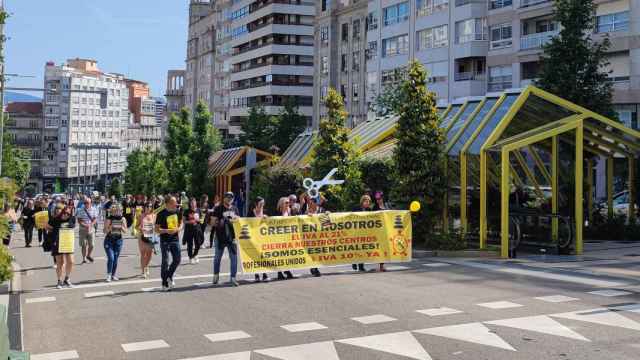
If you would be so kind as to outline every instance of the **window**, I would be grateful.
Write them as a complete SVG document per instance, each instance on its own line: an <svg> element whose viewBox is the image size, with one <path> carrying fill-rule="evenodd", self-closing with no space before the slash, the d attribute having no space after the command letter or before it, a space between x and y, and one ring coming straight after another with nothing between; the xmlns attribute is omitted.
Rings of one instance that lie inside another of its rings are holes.
<svg viewBox="0 0 640 360"><path fill-rule="evenodd" d="M445 47L448 46L448 25L444 25L436 27L422 30L417 32L417 38L416 49L419 51L431 48Z"/></svg>
<svg viewBox="0 0 640 360"><path fill-rule="evenodd" d="M629 31L629 11L624 11L626 12L622 12L599 16L597 16L596 21L596 33L602 33L622 31Z"/></svg>
<svg viewBox="0 0 640 360"><path fill-rule="evenodd" d="M373 11L369 13L367 17L366 22L367 31L371 31L377 29L378 27L378 16L377 11Z"/></svg>
<svg viewBox="0 0 640 360"><path fill-rule="evenodd" d="M507 48L512 46L512 24L508 23L492 26L490 30L491 40L491 44L490 48L493 49Z"/></svg>
<svg viewBox="0 0 640 360"><path fill-rule="evenodd" d="M488 91L501 91L508 88L512 87L512 65L506 65L502 66L497 66L489 67L489 72Z"/></svg>
<svg viewBox="0 0 640 360"><path fill-rule="evenodd" d="M359 51L355 51L352 55L352 70L357 71L361 70L360 69L360 53Z"/></svg>
<svg viewBox="0 0 640 360"><path fill-rule="evenodd" d="M341 26L341 37L342 41L348 41L349 31L349 24L347 23L343 23Z"/></svg>
<svg viewBox="0 0 640 360"><path fill-rule="evenodd" d="M486 27L486 18L476 18L462 21L456 23L456 43L460 44L468 42L475 41L487 40Z"/></svg>
<svg viewBox="0 0 640 360"><path fill-rule="evenodd" d="M383 57L390 57L398 55L403 55L408 53L409 41L408 34L398 36L382 40L382 45Z"/></svg>
<svg viewBox="0 0 640 360"><path fill-rule="evenodd" d="M361 31L360 20L358 19L356 20L354 20L352 25L353 37L355 39L360 39Z"/></svg>
<svg viewBox="0 0 640 360"><path fill-rule="evenodd" d="M390 6L383 9L383 13L384 25L387 26L403 22L408 20L409 16L409 6L408 2L401 3Z"/></svg>
<svg viewBox="0 0 640 360"><path fill-rule="evenodd" d="M366 60L369 61L377 59L378 47L378 42L376 41L372 41L368 43L368 47L366 50Z"/></svg>
<svg viewBox="0 0 640 360"><path fill-rule="evenodd" d="M536 61L531 61L533 62L525 62L521 63L521 76L522 80L527 80L534 79L536 78L539 71L540 64Z"/></svg>
<svg viewBox="0 0 640 360"><path fill-rule="evenodd" d="M429 15L437 11L443 10L448 8L449 0L416 0L416 11L418 17L425 16Z"/></svg>
<svg viewBox="0 0 640 360"><path fill-rule="evenodd" d="M490 0L489 5L489 9L499 9L505 7L512 6L512 0Z"/></svg>
<svg viewBox="0 0 640 360"><path fill-rule="evenodd" d="M353 91L351 92L353 93L352 96L353 96L352 101L358 101L359 99L359 84L355 83L352 86Z"/></svg>
<svg viewBox="0 0 640 360"><path fill-rule="evenodd" d="M403 67L390 70L385 70L381 72L381 82L384 87L390 84L397 83L405 79L406 75L406 69Z"/></svg>
<svg viewBox="0 0 640 360"><path fill-rule="evenodd" d="M330 0L322 0L321 3L321 11L323 11L323 12L327 10L328 1Z"/></svg>
<svg viewBox="0 0 640 360"><path fill-rule="evenodd" d="M348 63L347 54L342 54L341 57L341 71L343 72L347 72L348 68Z"/></svg>
<svg viewBox="0 0 640 360"><path fill-rule="evenodd" d="M320 38L322 46L327 46L329 43L329 30L328 26L322 26L320 32Z"/></svg>

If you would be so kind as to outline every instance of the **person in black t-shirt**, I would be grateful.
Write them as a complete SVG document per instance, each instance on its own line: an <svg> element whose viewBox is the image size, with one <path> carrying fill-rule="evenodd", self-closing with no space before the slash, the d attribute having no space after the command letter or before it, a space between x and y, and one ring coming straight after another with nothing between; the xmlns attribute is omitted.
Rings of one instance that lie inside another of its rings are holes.
<svg viewBox="0 0 640 360"><path fill-rule="evenodd" d="M230 284L233 286L240 286L236 279L237 267L237 242L232 224L232 221L238 218L238 209L233 205L234 197L233 193L227 192L224 196L223 203L216 207L212 214L213 229L216 233L213 285L217 284L219 280L220 265L225 246L228 250L230 261Z"/></svg>
<svg viewBox="0 0 640 360"><path fill-rule="evenodd" d="M23 209L21 214L22 224L25 234L25 243L26 247L31 247L31 244L33 236L33 230L35 226L35 220L34 216L35 214L34 201L31 199L29 199Z"/></svg>
<svg viewBox="0 0 640 360"><path fill-rule="evenodd" d="M51 248L51 252L55 259L57 278L58 279L57 288L60 289L64 286L73 287L73 285L70 281L70 276L73 269L73 253L61 252L59 248L61 232L64 232L65 237L74 236L73 228L75 227L75 218L71 207L61 202L52 210L52 215L49 219L46 229L47 230Z"/></svg>
<svg viewBox="0 0 640 360"><path fill-rule="evenodd" d="M116 274L118 263L118 261L123 244L123 235L127 230L128 222L122 213L122 208L117 204L111 207L110 215L107 218L104 224L104 233L106 234L104 242L104 247L107 258L107 273L106 282L117 281L119 280Z"/></svg>
<svg viewBox="0 0 640 360"><path fill-rule="evenodd" d="M197 202L195 198L191 198L187 209L183 213L183 217L185 226L182 241L183 245L187 245L189 259L191 264L195 264L199 262L198 253L204 240L200 223L200 219L204 217L197 205Z"/></svg>
<svg viewBox="0 0 640 360"><path fill-rule="evenodd" d="M165 200L165 209L159 212L156 218L155 227L156 233L160 235L160 244L162 257L161 270L162 285L164 291L170 291L175 285L173 278L174 274L180 263L181 257L181 251L179 239L179 235L182 225L182 217L177 208L177 201L175 197L171 196ZM168 261L169 253L171 253L172 261L170 266Z"/></svg>

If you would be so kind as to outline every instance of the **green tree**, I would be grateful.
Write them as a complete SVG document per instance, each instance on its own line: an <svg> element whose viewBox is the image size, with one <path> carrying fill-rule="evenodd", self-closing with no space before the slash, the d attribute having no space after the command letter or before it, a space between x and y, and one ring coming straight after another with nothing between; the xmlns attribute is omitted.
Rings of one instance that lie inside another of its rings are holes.
<svg viewBox="0 0 640 360"><path fill-rule="evenodd" d="M328 201L327 209L347 210L355 206L358 202L358 198L363 189L361 179L361 174L357 162L358 154L348 137L348 131L345 126L345 122L347 114L344 108L344 101L335 89L330 88L324 101L327 108L327 116L320 121L318 135L313 146L313 159L311 163L311 174L314 179L323 179L330 170L337 168L335 178L346 180L343 185L335 186L323 189Z"/></svg>
<svg viewBox="0 0 640 360"><path fill-rule="evenodd" d="M402 101L400 87L402 86L402 82L406 77L406 70L403 68L398 68L393 70L393 79L397 80L385 86L382 92L376 96L374 101L371 105L371 109L379 116L389 116L395 114L400 106Z"/></svg>
<svg viewBox="0 0 640 360"><path fill-rule="evenodd" d="M270 215L275 215L278 200L282 197L292 194L298 194L301 190L303 178L302 172L299 168L295 167L278 166L270 163L268 166L260 166L255 170L252 184L250 198L252 204L258 195L265 199L265 212Z"/></svg>
<svg viewBox="0 0 640 360"><path fill-rule="evenodd" d="M282 153L286 150L299 134L303 132L307 125L307 121L305 117L299 113L298 108L293 97L288 97L281 112L277 116L275 136L273 139L273 144L277 149L269 148L275 152Z"/></svg>
<svg viewBox="0 0 640 360"><path fill-rule="evenodd" d="M19 189L23 188L26 184L31 170L30 155L28 151L17 148L13 143L10 134L5 133L3 138L2 159L2 176L10 178L14 180Z"/></svg>
<svg viewBox="0 0 640 360"><path fill-rule="evenodd" d="M411 201L418 200L423 204L423 210L414 217L414 234L424 236L431 231L437 218L441 213L444 191L447 185L445 180L444 161L444 135L439 126L439 119L436 108L435 94L427 89L426 78L427 74L423 66L418 61L413 61L409 64L408 79L403 82L399 94L402 100L397 110L399 117L396 135L398 142L393 155L396 181L394 197L398 208L406 209Z"/></svg>
<svg viewBox="0 0 640 360"><path fill-rule="evenodd" d="M555 18L562 26L559 36L554 37L543 49L538 77L536 84L543 89L605 116L617 118L612 106L612 85L605 70L608 65L606 52L610 45L609 39L605 37L603 41L599 42L593 41L590 35L595 25L596 6L592 0L555 0Z"/></svg>
<svg viewBox="0 0 640 360"><path fill-rule="evenodd" d="M250 146L261 150L268 151L273 144L277 127L277 119L274 117L266 113L264 107L260 106L254 106L249 109L249 114L245 121L241 125L242 133L240 136L240 143L244 145Z"/></svg>
<svg viewBox="0 0 640 360"><path fill-rule="evenodd" d="M6 246L0 244L0 283L10 280L13 276L12 265L12 258ZM6 202L12 203L16 192L18 189L14 180L7 178L2 178L0 181L0 209L3 209ZM0 238L6 237L10 232L9 219L2 214L0 214Z"/></svg>
<svg viewBox="0 0 640 360"><path fill-rule="evenodd" d="M213 188L212 183L208 178L208 162L209 158L213 153L222 149L222 140L218 130L213 127L212 122L212 117L206 105L202 102L198 102L194 116L193 127L194 125L192 149L190 158L191 162L191 181L190 192L195 195L206 194L212 194Z"/></svg>
<svg viewBox="0 0 640 360"><path fill-rule="evenodd" d="M119 178L116 178L112 179L109 186L108 193L110 196L113 195L117 197L122 197L124 192L124 189L122 184Z"/></svg>
<svg viewBox="0 0 640 360"><path fill-rule="evenodd" d="M385 159L360 159L358 163L362 176L362 181L364 185L367 188L373 191L382 191L385 195L386 200L390 200L391 190L395 186L394 165L392 159L389 158Z"/></svg>
<svg viewBox="0 0 640 360"><path fill-rule="evenodd" d="M167 186L167 181L168 171L162 156L159 152L147 149L133 151L127 158L127 166L124 173L124 189L126 193L133 194L157 195L163 192Z"/></svg>
<svg viewBox="0 0 640 360"><path fill-rule="evenodd" d="M165 151L167 168L169 169L167 190L171 192L178 192L187 190L191 182L191 177L192 163L190 158L193 139L193 132L190 120L190 112L184 107L179 114L174 113L171 117L167 129L167 137L165 141Z"/></svg>

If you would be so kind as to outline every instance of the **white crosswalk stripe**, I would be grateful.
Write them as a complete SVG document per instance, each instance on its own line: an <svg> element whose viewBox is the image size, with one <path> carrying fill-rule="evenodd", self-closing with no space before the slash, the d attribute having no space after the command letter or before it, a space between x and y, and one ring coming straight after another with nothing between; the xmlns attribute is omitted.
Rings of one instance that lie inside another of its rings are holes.
<svg viewBox="0 0 640 360"><path fill-rule="evenodd" d="M623 328L640 331L640 323L637 322L623 316L618 313L605 308L598 308L594 309L554 314L550 315L553 317L587 322Z"/></svg>
<svg viewBox="0 0 640 360"><path fill-rule="evenodd" d="M417 310L417 312L426 315L433 317L436 316L440 316L458 314L463 313L462 311L450 308L444 307L439 307L441 308L436 308L420 310Z"/></svg>
<svg viewBox="0 0 640 360"><path fill-rule="evenodd" d="M422 266L434 268L443 267L451 266L451 264L445 263L424 263L426 264L422 264Z"/></svg>
<svg viewBox="0 0 640 360"><path fill-rule="evenodd" d="M216 333L203 335L207 338L212 342L216 342L236 340L248 338L252 336L247 333L243 331L230 331L228 332Z"/></svg>
<svg viewBox="0 0 640 360"><path fill-rule="evenodd" d="M476 305L483 307L496 310L499 309L506 309L513 308L522 307L523 305L507 301L497 301L495 302L481 303Z"/></svg>
<svg viewBox="0 0 640 360"><path fill-rule="evenodd" d="M29 298L25 299L25 303L28 304L39 303L52 302L56 301L56 298L54 297L41 297L37 298Z"/></svg>
<svg viewBox="0 0 640 360"><path fill-rule="evenodd" d="M79 359L79 354L74 349L70 351L57 352L31 355L30 358L32 360L66 360Z"/></svg>
<svg viewBox="0 0 640 360"><path fill-rule="evenodd" d="M561 303L565 302L576 301L580 299L562 295L552 295L550 296L536 297L535 299L547 302L554 303Z"/></svg>
<svg viewBox="0 0 640 360"><path fill-rule="evenodd" d="M502 320L485 322L486 324L504 326L523 330L527 330L545 334L552 335L589 342L590 340L547 316L532 316L530 317L526 317Z"/></svg>
<svg viewBox="0 0 640 360"><path fill-rule="evenodd" d="M281 327L286 330L290 332L301 332L317 330L327 329L327 327L319 323L315 322L306 322L308 323L303 323L283 325Z"/></svg>
<svg viewBox="0 0 640 360"><path fill-rule="evenodd" d="M389 322L397 320L397 319L384 315L379 314L375 315L350 318L353 320L357 322L359 322L366 325L373 324Z"/></svg>
<svg viewBox="0 0 640 360"><path fill-rule="evenodd" d="M251 351L244 351L246 352L241 352L224 354L212 355L200 357L192 358L186 358L181 360L251 360Z"/></svg>
<svg viewBox="0 0 640 360"><path fill-rule="evenodd" d="M516 351L512 346L488 328L482 324L477 322L473 323L449 326L418 330L414 331L415 333L432 335L442 337L489 346L495 347L507 350Z"/></svg>
<svg viewBox="0 0 640 360"><path fill-rule="evenodd" d="M632 295L633 293L631 292L619 290L596 290L598 291L593 291L589 292L589 294L607 297L616 297L621 296Z"/></svg>
<svg viewBox="0 0 640 360"><path fill-rule="evenodd" d="M131 343L123 344L121 346L125 352L130 352L143 351L170 347L168 343L163 340L154 340L152 341L148 341Z"/></svg>
<svg viewBox="0 0 640 360"><path fill-rule="evenodd" d="M423 347L410 332L406 331L407 332L402 332L347 339L339 340L337 342L370 349L418 360L430 360L432 359L425 349Z"/></svg>
<svg viewBox="0 0 640 360"><path fill-rule="evenodd" d="M334 344L331 340L326 342L322 342L273 348L259 350L255 350L256 353L278 359L283 360L340 360Z"/></svg>
<svg viewBox="0 0 640 360"><path fill-rule="evenodd" d="M92 298L110 296L114 295L114 291L102 291L100 292L93 292L85 293L84 296L86 298Z"/></svg>

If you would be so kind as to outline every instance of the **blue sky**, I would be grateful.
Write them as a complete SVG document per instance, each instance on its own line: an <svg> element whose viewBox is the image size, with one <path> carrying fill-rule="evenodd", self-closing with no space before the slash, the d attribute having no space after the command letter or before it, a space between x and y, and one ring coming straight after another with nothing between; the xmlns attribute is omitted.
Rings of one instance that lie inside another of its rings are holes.
<svg viewBox="0 0 640 360"><path fill-rule="evenodd" d="M58 64L69 58L79 57L96 59L101 71L122 73L132 78L150 83L153 96L164 96L167 69L183 69L185 65L188 12L188 0L5 0L5 6L11 15L5 28L8 39L5 48L6 72L24 75L34 75L33 79L11 79L7 86L18 87L42 87L45 62L52 60Z"/></svg>

